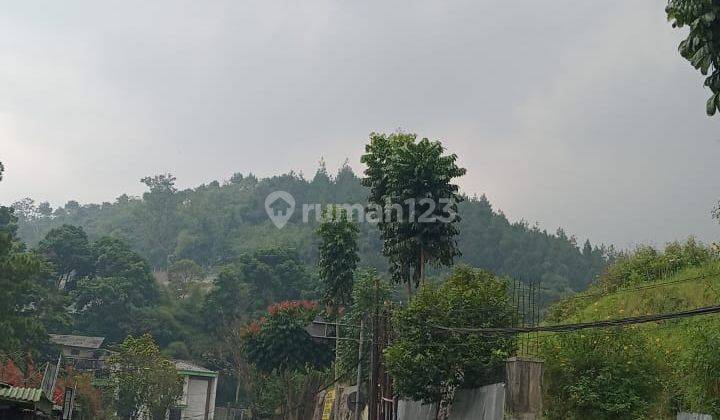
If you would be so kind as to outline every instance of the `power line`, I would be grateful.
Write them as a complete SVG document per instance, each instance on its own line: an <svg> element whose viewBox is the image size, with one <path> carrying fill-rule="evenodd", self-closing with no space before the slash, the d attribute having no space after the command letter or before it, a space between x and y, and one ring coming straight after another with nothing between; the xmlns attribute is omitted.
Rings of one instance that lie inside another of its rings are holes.
<svg viewBox="0 0 720 420"><path fill-rule="evenodd" d="M705 275L700 275L698 276L663 282L658 282L631 288L618 289L609 293L600 292L587 294L579 294L563 298L566 300L571 300L595 297L605 297L623 293L640 291L673 285L691 281L699 280L709 278Z"/></svg>
<svg viewBox="0 0 720 420"><path fill-rule="evenodd" d="M433 325L431 327L446 331L462 333L497 334L513 334L535 332L569 332L592 328L603 328L617 326L621 326L653 322L711 314L720 313L720 305L703 307L685 311L623 318L617 319L591 322L530 327L508 327L486 328L449 327L445 326Z"/></svg>

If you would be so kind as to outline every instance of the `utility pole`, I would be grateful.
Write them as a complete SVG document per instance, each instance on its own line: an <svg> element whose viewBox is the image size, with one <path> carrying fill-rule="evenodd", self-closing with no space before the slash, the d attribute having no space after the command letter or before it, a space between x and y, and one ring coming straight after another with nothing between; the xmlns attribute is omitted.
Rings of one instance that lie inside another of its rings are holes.
<svg viewBox="0 0 720 420"><path fill-rule="evenodd" d="M364 315L361 321L360 325L359 342L358 359L357 374L357 387L355 401L354 420L360 420L360 394L362 375L362 360L363 340L364 336L363 332L364 328L365 319Z"/></svg>
<svg viewBox="0 0 720 420"><path fill-rule="evenodd" d="M339 419L340 408L339 410L340 402L339 395L340 395L338 366L339 354L340 330L340 315L339 308L336 308L335 341L335 355L334 374L334 378L335 386L334 384L335 393L334 414L334 419Z"/></svg>
<svg viewBox="0 0 720 420"><path fill-rule="evenodd" d="M378 372L379 340L378 335L379 325L379 279L376 275L375 284L373 306L373 312L371 320L371 344L370 367L370 373L368 403L368 420L377 420Z"/></svg>

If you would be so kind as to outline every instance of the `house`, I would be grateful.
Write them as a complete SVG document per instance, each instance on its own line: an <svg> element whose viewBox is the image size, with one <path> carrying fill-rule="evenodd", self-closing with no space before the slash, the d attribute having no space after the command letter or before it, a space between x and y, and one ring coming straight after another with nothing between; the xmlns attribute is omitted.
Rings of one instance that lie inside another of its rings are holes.
<svg viewBox="0 0 720 420"><path fill-rule="evenodd" d="M66 335L50 334L50 341L59 346L65 363L73 366L76 370L87 371L91 370L95 371L104 369L105 362L110 353L108 350L100 348L105 338L103 337L96 337L72 335Z"/></svg>
<svg viewBox="0 0 720 420"><path fill-rule="evenodd" d="M176 407L170 410L169 420L213 420L214 416L218 373L207 369L187 361L178 360L174 360L175 366L179 375L184 378L183 394Z"/></svg>

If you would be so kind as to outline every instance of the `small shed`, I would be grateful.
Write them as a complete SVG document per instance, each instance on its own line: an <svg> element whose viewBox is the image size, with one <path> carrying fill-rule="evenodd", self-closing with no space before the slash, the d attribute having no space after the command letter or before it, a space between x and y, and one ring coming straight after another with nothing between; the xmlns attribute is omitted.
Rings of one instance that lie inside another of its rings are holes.
<svg viewBox="0 0 720 420"><path fill-rule="evenodd" d="M40 388L29 388L9 386L4 384L0 384L0 420L29 420L57 418L57 413L53 413L53 404Z"/></svg>
<svg viewBox="0 0 720 420"><path fill-rule="evenodd" d="M176 407L170 410L169 420L214 420L216 390L217 386L218 372L210 370L188 361L178 360L174 360L175 366L179 375L184 378L183 394Z"/></svg>

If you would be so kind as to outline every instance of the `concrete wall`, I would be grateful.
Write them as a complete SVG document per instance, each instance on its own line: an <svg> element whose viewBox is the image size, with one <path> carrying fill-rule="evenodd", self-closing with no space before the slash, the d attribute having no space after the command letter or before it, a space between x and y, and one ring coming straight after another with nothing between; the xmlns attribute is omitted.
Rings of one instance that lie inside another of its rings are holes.
<svg viewBox="0 0 720 420"><path fill-rule="evenodd" d="M498 383L471 390L457 390L450 414L449 420L503 420L505 401L505 383ZM398 420L434 420L436 404L425 404L415 401L400 400L398 406Z"/></svg>
<svg viewBox="0 0 720 420"><path fill-rule="evenodd" d="M452 406L451 419L474 419L489 420L502 419L504 411L506 399L506 391L504 382L485 386L477 389L467 390L460 390L456 393L456 397Z"/></svg>
<svg viewBox="0 0 720 420"><path fill-rule="evenodd" d="M714 418L710 415L706 414L692 413L685 412L681 412L677 414L677 420L711 420Z"/></svg>
<svg viewBox="0 0 720 420"><path fill-rule="evenodd" d="M249 416L245 414L245 409L222 407L215 407L215 413L214 420L245 420L249 419Z"/></svg>

